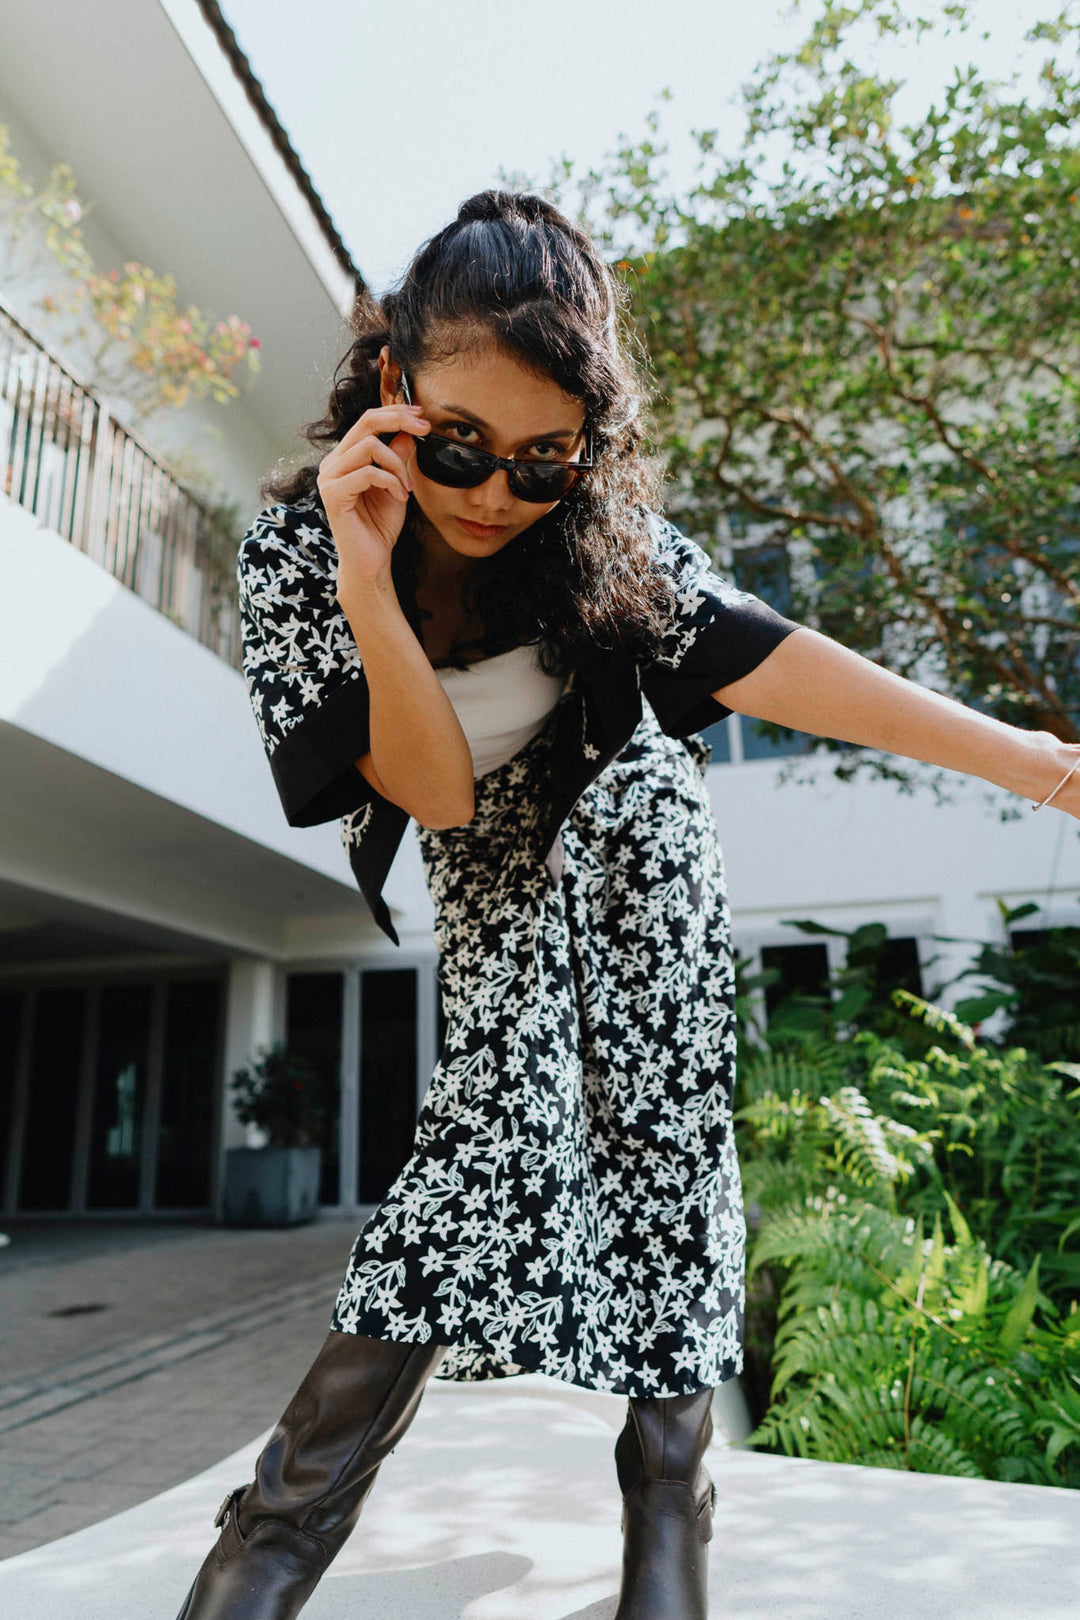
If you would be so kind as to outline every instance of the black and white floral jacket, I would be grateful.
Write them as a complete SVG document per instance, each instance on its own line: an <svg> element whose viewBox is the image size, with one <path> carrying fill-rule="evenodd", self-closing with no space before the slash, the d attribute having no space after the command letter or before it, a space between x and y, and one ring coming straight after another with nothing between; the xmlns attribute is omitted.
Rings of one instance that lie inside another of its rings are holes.
<svg viewBox="0 0 1080 1620"><path fill-rule="evenodd" d="M351 868L378 924L395 944L400 943L381 891L410 817L374 790L354 763L368 748L368 688L348 621L336 601L337 551L322 506L314 496L307 502L269 507L257 517L239 549L238 572L244 671L255 715L287 820L297 827L339 818ZM685 740L703 768L709 749L693 734L730 714L710 693L752 671L797 625L751 594L738 589L715 573L704 550L662 518L650 516L659 561L675 579L676 612L656 658L640 664L627 654L596 648L580 658L557 710L543 848L548 854L578 797L627 743L641 718L644 695L666 733ZM418 639L421 633L415 603L401 603Z"/></svg>

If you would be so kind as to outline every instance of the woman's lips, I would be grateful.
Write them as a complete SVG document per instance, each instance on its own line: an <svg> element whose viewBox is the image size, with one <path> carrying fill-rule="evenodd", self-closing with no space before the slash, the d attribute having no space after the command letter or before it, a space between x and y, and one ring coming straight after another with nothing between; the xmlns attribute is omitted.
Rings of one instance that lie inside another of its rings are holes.
<svg viewBox="0 0 1080 1620"><path fill-rule="evenodd" d="M467 533L476 538L493 538L505 532L508 525L486 525L459 518L458 522Z"/></svg>

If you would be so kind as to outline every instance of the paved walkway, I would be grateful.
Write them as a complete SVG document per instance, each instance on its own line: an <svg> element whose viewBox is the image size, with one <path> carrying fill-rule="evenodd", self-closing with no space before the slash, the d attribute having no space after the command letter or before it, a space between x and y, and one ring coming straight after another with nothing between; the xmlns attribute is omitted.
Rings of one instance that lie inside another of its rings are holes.
<svg viewBox="0 0 1080 1620"><path fill-rule="evenodd" d="M356 1222L327 1221L285 1230L243 1231L188 1224L7 1222L10 1244L0 1248L0 1558L24 1551L130 1507L212 1466L275 1421L328 1332L333 1301L355 1236Z"/></svg>
<svg viewBox="0 0 1080 1620"><path fill-rule="evenodd" d="M237 1233L216 1228L8 1227L14 1242L0 1251L0 1402L0 1614L13 1620L172 1620L214 1534L211 1519L226 1491L249 1478L257 1452L321 1342L354 1233L349 1223L322 1222L290 1231ZM305 1610L305 1620L341 1620L612 1620L620 1559L619 1507L612 1448L626 1402L531 1375L477 1386L431 1381L408 1437L385 1463L357 1530ZM711 1550L712 1618L718 1620L1075 1620L1080 1613L1080 1494L762 1457L716 1443L708 1460L718 1486L717 1528ZM92 1304L109 1309L53 1315Z"/></svg>

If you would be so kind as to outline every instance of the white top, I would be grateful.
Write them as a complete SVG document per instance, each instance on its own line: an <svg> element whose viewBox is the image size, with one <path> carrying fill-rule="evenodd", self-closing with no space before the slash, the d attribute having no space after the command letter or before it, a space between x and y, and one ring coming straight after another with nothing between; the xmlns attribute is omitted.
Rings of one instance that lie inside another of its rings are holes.
<svg viewBox="0 0 1080 1620"><path fill-rule="evenodd" d="M509 760L539 732L565 688L566 676L550 676L539 666L537 644L515 647L501 654L476 661L466 669L442 668L434 670L454 709L472 753L475 779L482 776Z"/></svg>

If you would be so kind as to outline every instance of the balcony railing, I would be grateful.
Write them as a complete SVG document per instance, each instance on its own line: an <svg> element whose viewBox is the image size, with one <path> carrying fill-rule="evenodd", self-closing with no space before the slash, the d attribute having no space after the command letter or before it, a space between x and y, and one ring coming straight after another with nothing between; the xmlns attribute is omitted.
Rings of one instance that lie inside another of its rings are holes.
<svg viewBox="0 0 1080 1620"><path fill-rule="evenodd" d="M0 489L106 569L113 576L210 649L233 664L239 664L239 631L234 568L237 542L207 506L184 488L155 455L110 415L104 403L82 385L0 304Z"/></svg>

